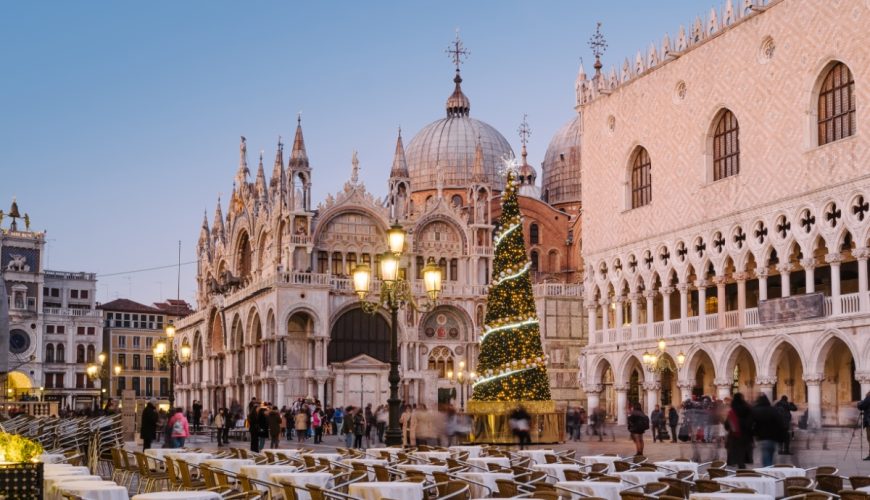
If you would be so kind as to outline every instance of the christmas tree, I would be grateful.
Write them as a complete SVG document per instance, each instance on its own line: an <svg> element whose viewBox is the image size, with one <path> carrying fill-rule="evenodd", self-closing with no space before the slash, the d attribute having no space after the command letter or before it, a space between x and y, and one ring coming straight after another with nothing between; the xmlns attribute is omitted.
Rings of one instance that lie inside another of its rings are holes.
<svg viewBox="0 0 870 500"><path fill-rule="evenodd" d="M547 358L543 352L530 275L531 264L527 256L522 228L522 217L519 210L515 169L508 168L506 188L502 194L502 210L494 240L493 278L488 293L484 330L482 334L478 366L479 379L474 385L473 400L499 402L522 401L545 401L551 398L546 368Z"/></svg>

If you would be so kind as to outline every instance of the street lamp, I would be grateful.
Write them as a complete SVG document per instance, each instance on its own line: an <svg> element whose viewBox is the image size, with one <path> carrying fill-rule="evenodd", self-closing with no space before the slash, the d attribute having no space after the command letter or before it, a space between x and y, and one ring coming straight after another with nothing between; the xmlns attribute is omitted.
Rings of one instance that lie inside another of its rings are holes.
<svg viewBox="0 0 870 500"><path fill-rule="evenodd" d="M400 263L406 240L406 233L400 224L395 222L387 232L387 243L389 251L382 255L379 265L381 284L378 300L374 301L365 300L371 291L372 271L370 266L361 263L353 268L353 280L354 290L359 297L363 311L369 314L375 314L381 307L390 310L390 368L388 378L390 386L390 397L388 401L388 424L385 434L386 446L401 445L402 435L399 423L401 400L398 393L400 378L398 368L399 364L398 347L398 310L406 305L423 312L431 310L441 291L441 271L431 257L422 271L427 300L425 304L418 304L414 299L411 283L400 276Z"/></svg>
<svg viewBox="0 0 870 500"><path fill-rule="evenodd" d="M447 373L447 378L452 385L455 382L459 384L460 388L460 412L464 412L464 407L466 387L474 383L477 377L476 373L472 371L471 372L465 371L466 361L460 361L459 365L459 369L457 372L449 371Z"/></svg>
<svg viewBox="0 0 870 500"><path fill-rule="evenodd" d="M174 337L177 330L171 321L163 328L167 340L160 340L154 344L153 349L155 358L160 364L168 365L170 370L169 389L169 393L168 397L170 409L174 408L175 394L174 396L175 374L175 365L184 366L190 361L191 353L191 349L186 340L177 351L174 344Z"/></svg>
<svg viewBox="0 0 870 500"><path fill-rule="evenodd" d="M86 376L92 381L100 380L100 407L104 406L104 400L107 395L107 389L110 373L108 369L105 365L107 358L107 354L103 352L98 354L97 359L98 363L89 363L86 367Z"/></svg>
<svg viewBox="0 0 870 500"><path fill-rule="evenodd" d="M682 367L685 361L685 355L681 350L676 356L676 368L670 359L664 356L667 347L665 339L659 339L657 343L657 349L652 352L644 352L642 356L642 361L647 370L653 373L657 373L669 370L673 372Z"/></svg>

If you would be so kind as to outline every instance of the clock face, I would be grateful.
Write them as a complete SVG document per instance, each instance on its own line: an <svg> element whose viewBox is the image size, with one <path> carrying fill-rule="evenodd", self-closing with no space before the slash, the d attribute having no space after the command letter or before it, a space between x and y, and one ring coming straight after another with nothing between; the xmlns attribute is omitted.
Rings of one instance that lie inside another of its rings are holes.
<svg viewBox="0 0 870 500"><path fill-rule="evenodd" d="M24 330L14 329L10 331L9 344L10 352L14 354L21 354L28 350L31 342L30 337Z"/></svg>

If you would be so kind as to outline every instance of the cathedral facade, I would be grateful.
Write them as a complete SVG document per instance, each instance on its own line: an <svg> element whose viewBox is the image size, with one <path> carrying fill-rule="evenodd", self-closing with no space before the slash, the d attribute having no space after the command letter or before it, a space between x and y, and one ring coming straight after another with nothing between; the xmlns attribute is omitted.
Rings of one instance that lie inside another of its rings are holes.
<svg viewBox="0 0 870 500"><path fill-rule="evenodd" d="M867 137L870 70L870 9L865 2L729 1L673 38L667 37L608 72L597 59L591 79L582 70L576 83L578 112L582 118L584 275L589 341L580 370L590 407L603 407L623 422L628 401L642 402L647 411L655 404L676 404L694 395L787 397L808 413L810 425L844 425L856 422L855 402L870 390L870 305L867 260L870 255L870 142Z"/></svg>
<svg viewBox="0 0 870 500"><path fill-rule="evenodd" d="M383 404L388 396L389 323L387 310L367 315L353 290L351 275L356 264L368 264L376 275L380 257L387 249L386 230L397 221L409 234L401 271L423 303L422 268L431 258L441 269L444 289L434 309L425 314L406 307L400 312L398 324L402 399L411 404L459 404L462 388L446 378L449 371L475 371L493 255L492 239L504 178L498 171L505 158L514 155L510 144L495 128L470 116L470 102L461 89L462 79L457 65L453 92L446 101L446 116L424 127L405 145L400 131L384 199L373 196L359 177L360 164L354 152L349 178L340 191L316 205L311 196L312 178L317 168L306 152L301 122L297 123L293 144L286 162L280 142L268 181L262 157L251 181L244 137L240 146L240 161L226 215L219 200L212 222L204 218L198 243L197 312L178 321L176 342L192 346L192 362L181 370L176 389L179 405L201 400L208 409L246 402L253 396L282 406L299 397L316 398L331 406ZM522 146L520 203L524 216L524 229L535 281L535 293L554 396L563 406L580 398L577 365L585 338L580 277L580 231L579 135L574 119L554 140L544 162L543 191L536 186L536 170L526 162L525 137Z"/></svg>

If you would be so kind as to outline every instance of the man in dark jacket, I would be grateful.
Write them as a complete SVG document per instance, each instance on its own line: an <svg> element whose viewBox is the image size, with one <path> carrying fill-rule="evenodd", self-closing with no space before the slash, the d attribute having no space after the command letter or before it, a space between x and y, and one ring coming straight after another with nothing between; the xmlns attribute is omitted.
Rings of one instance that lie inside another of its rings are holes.
<svg viewBox="0 0 870 500"><path fill-rule="evenodd" d="M671 406L668 411L668 424L670 428L671 436L671 442L676 444L677 440L677 428L679 421L679 416L678 412L675 407Z"/></svg>
<svg viewBox="0 0 870 500"><path fill-rule="evenodd" d="M192 407L192 417L193 431L195 434L200 432L200 423L202 415L202 404L198 400L194 400Z"/></svg>
<svg viewBox="0 0 870 500"><path fill-rule="evenodd" d="M650 414L650 418L652 426L652 430L653 442L655 443L657 439L662 442L661 434L664 427L664 415L661 410L659 405L656 405L654 409Z"/></svg>
<svg viewBox="0 0 870 500"><path fill-rule="evenodd" d="M775 405L775 407L782 421L785 431L784 439L780 445L779 453L782 455L790 455L790 447L792 428L792 417L791 412L799 410L798 409L795 404L789 401L787 396L783 395Z"/></svg>
<svg viewBox="0 0 870 500"><path fill-rule="evenodd" d="M752 410L752 417L754 421L754 426L753 433L759 443L761 453L762 467L772 466L777 443L781 443L784 439L784 426L778 411L770 405L770 402L766 395L762 393L757 399L755 405Z"/></svg>
<svg viewBox="0 0 870 500"><path fill-rule="evenodd" d="M155 439L158 420L158 413L156 407L157 400L153 397L146 405L142 414L140 429L140 436L143 441L143 451L151 448L152 441Z"/></svg>
<svg viewBox="0 0 870 500"><path fill-rule="evenodd" d="M863 417L863 421L858 423L863 426L868 444L868 450L870 450L870 392L868 392L863 400L859 402L857 406L860 412L862 412ZM862 460L870 461L870 454Z"/></svg>
<svg viewBox="0 0 870 500"><path fill-rule="evenodd" d="M250 450L254 452L259 452L259 438L260 432L259 425L259 421L257 413L258 407L253 399L249 405L249 409L247 418L248 428L250 439ZM268 427L265 431L268 432Z"/></svg>
<svg viewBox="0 0 870 500"><path fill-rule="evenodd" d="M628 417L627 422L632 441L634 442L636 449L636 455L643 455L644 449L643 433L650 428L650 419L642 410L640 403L634 403L632 412Z"/></svg>

